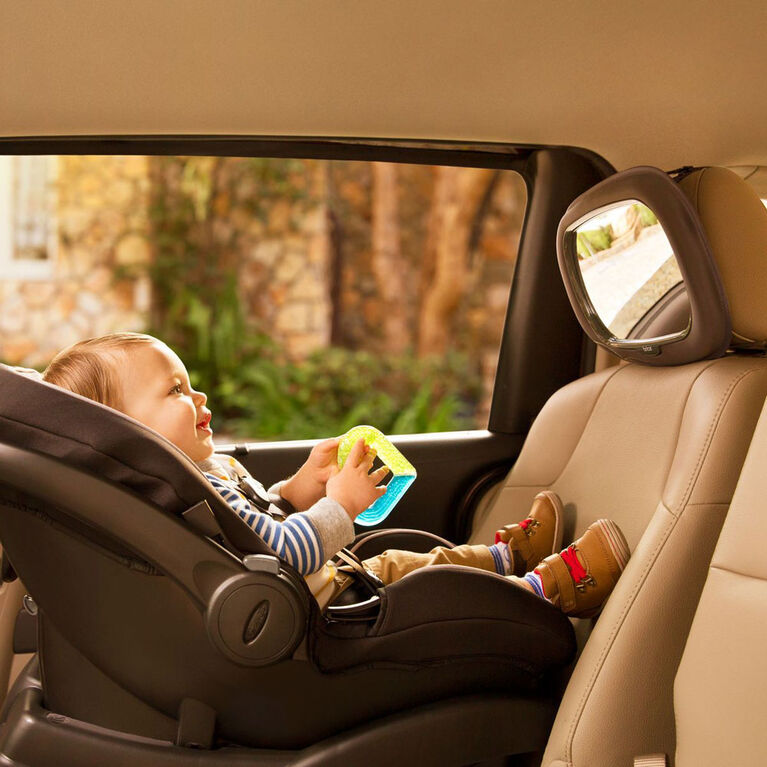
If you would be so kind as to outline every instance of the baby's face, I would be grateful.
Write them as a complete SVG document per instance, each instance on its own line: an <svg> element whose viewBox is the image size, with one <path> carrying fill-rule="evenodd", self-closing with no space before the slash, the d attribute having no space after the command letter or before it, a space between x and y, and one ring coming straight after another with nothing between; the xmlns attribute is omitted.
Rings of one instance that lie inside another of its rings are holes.
<svg viewBox="0 0 767 767"><path fill-rule="evenodd" d="M187 372L182 362L172 350L160 342L127 349L125 360L118 368L122 389L123 412L158 432L188 455L193 461L200 461L210 457L214 450L210 425L211 413L205 406L207 400L206 395L191 388Z"/></svg>

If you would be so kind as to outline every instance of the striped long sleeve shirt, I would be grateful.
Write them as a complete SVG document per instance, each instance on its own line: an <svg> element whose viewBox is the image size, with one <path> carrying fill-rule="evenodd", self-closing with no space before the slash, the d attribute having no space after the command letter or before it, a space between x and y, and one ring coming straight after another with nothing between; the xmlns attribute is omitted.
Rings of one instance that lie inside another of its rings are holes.
<svg viewBox="0 0 767 767"><path fill-rule="evenodd" d="M353 524L341 505L326 497L321 499L308 510L292 514L280 521L257 509L238 488L239 478L249 473L234 458L224 455L215 455L198 465L208 480L230 506L278 555L303 575L316 572L339 550L350 543L354 536ZM279 488L277 484L271 491Z"/></svg>

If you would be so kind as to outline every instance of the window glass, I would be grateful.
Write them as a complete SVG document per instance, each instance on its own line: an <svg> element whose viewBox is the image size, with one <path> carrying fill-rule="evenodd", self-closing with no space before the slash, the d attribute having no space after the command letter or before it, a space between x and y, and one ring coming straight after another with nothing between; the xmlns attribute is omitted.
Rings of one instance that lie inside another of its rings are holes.
<svg viewBox="0 0 767 767"><path fill-rule="evenodd" d="M16 246L32 260L38 259L45 238L56 242L43 258L54 267L45 280L0 272L0 359L8 363L42 368L59 349L79 340L117 330L147 331L166 341L184 359L195 385L208 392L218 441L277 438L312 438L341 433L357 423L370 423L390 434L486 427L498 350L526 202L524 181L513 171L365 162L251 158L61 156L57 160L56 200L41 193L41 171L29 172L27 185L12 183L14 158L0 158L0 187L7 190L0 203L12 220Z"/></svg>

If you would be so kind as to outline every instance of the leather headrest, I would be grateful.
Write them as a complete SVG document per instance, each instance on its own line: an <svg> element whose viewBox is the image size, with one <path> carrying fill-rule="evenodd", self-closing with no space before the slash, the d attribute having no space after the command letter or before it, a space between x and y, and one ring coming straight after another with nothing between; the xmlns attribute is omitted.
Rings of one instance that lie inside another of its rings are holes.
<svg viewBox="0 0 767 767"><path fill-rule="evenodd" d="M680 181L679 186L690 200L697 212L710 244L729 303L734 341L759 342L767 341L767 210L754 190L736 174L724 168L710 167L692 173Z"/></svg>

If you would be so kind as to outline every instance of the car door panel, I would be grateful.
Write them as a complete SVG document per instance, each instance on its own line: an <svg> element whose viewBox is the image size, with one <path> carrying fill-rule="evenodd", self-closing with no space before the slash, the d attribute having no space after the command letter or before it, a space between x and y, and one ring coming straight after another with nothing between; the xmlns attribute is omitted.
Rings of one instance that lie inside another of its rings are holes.
<svg viewBox="0 0 767 767"><path fill-rule="evenodd" d="M521 448L525 436L516 434L511 435L480 430L472 431L392 436L392 442L416 468L418 476L391 514L377 527L401 527L426 530L459 543L465 537L467 509L466 502L477 502L476 491L469 493L487 475L502 476L510 469ZM222 451L235 456L259 481L268 486L293 474L307 457L314 441L292 441L228 446ZM369 529L357 526L359 532Z"/></svg>

